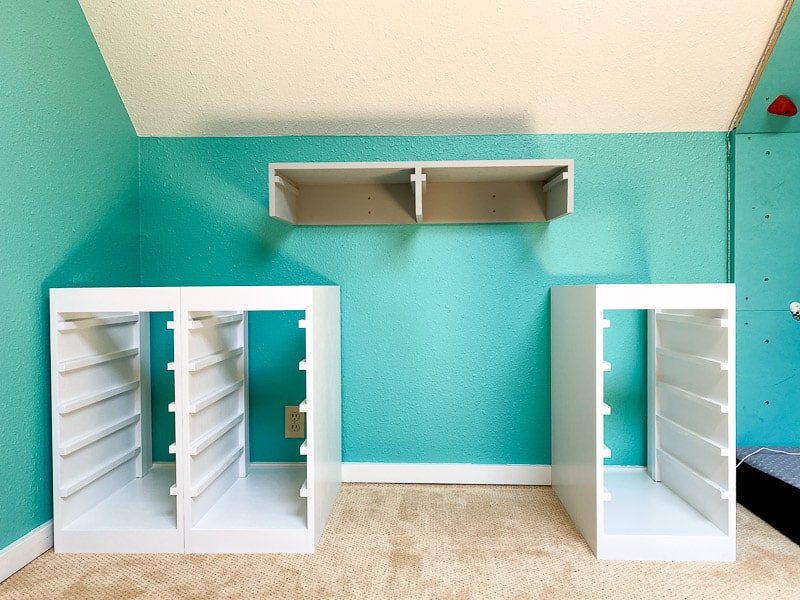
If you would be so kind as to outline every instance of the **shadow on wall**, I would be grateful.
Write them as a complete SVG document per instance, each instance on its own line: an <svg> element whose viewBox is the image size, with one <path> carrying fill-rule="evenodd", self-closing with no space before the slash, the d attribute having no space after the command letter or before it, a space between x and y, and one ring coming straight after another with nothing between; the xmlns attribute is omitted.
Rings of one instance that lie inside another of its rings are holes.
<svg viewBox="0 0 800 600"><path fill-rule="evenodd" d="M254 153L253 140L245 138L213 139L200 138L182 139L145 139L141 141L142 166L141 179L141 268L143 285L272 285L295 284L326 285L336 282L284 250L284 243L294 232L292 227L269 218L267 160L258 157L264 152Z"/></svg>
<svg viewBox="0 0 800 600"><path fill-rule="evenodd" d="M344 117L314 118L287 114L282 117L274 115L270 119L256 118L242 118L241 111L236 114L223 115L195 124L185 124L185 135L194 135L227 137L234 136L294 136L298 137L335 136L349 137L388 136L473 136L530 134L535 133L535 120L527 113L511 114L504 112L456 115L448 117L426 117L415 113L413 117L405 117L394 115L381 115L370 118L358 117Z"/></svg>

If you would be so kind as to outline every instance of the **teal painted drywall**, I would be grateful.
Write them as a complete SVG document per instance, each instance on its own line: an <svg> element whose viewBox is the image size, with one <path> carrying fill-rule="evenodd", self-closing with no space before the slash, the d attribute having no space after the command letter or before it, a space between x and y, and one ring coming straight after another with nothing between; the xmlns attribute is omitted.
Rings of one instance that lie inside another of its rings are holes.
<svg viewBox="0 0 800 600"><path fill-rule="evenodd" d="M305 358L305 330L298 327L298 321L306 317L303 311L250 312L248 316L248 329L251 334L248 338L248 376L250 444L251 460L269 462L296 462L305 460L299 449L303 439L285 437L285 405L297 405L306 398L306 372L298 369L299 362Z"/></svg>
<svg viewBox="0 0 800 600"><path fill-rule="evenodd" d="M789 117L769 115L765 109L776 95L785 94L800 105L800 78L797 73L797 59L800 54L800 9L795 5L787 18L771 56L738 128L731 136L733 150L731 184L734 211L731 255L734 280L737 286L737 438L739 445L797 445L800 441L800 412L797 407L800 384L800 322L791 317L788 307L792 301L800 301L800 263L795 259L800 251L800 212L796 203L800 194L800 115Z"/></svg>
<svg viewBox="0 0 800 600"><path fill-rule="evenodd" d="M794 258L800 248L800 211L796 202L800 194L800 134L739 134L736 140L736 153L734 167L736 178L735 229L735 280L737 284L737 305L740 310L763 310L788 312L789 302L800 297L800 262Z"/></svg>
<svg viewBox="0 0 800 600"><path fill-rule="evenodd" d="M604 400L611 408L611 414L604 418L604 444L613 451L611 458L605 460L605 464L626 465L645 465L647 453L647 344L647 310L609 310L604 312L604 318L610 321L611 326L603 332L603 357L613 365L611 371L604 373Z"/></svg>
<svg viewBox="0 0 800 600"><path fill-rule="evenodd" d="M738 326L737 333L737 364L738 440L741 445L797 445L800 441L800 412L796 409L800 384L800 321L794 320L789 311L789 303L800 300L800 263L795 258L800 250L800 212L796 203L800 194L800 133L767 134L739 134L735 136L736 151L733 171L735 176L734 243L734 279L737 285Z"/></svg>
<svg viewBox="0 0 800 600"><path fill-rule="evenodd" d="M152 426L151 435L152 459L157 462L175 462L175 457L169 451L169 445L176 441L175 428L175 413L169 411L169 404L175 400L175 384L174 371L167 370L167 364L174 360L174 343L173 330L168 330L168 322L176 317L171 311L150 314L150 374L150 404L151 414L156 416L151 422Z"/></svg>
<svg viewBox="0 0 800 600"><path fill-rule="evenodd" d="M0 9L0 197L3 217L0 221L0 304L4 319L0 357L0 387L3 391L3 415L0 425L0 549L49 519L52 513L48 320L47 289L58 286L137 284L139 279L138 244L138 144L135 133L77 2L30 0L23 2L5 2Z"/></svg>
<svg viewBox="0 0 800 600"><path fill-rule="evenodd" d="M141 138L142 284L147 285L202 285L339 284L342 296L343 447L345 461L445 463L550 463L549 411L549 288L554 285L625 282L724 282L726 278L726 134L721 133L412 137ZM548 224L295 227L269 218L267 168L270 161L493 159L504 158L575 158L575 214ZM608 435L633 449L615 453L635 465L644 463L641 413L634 409L627 421L609 425ZM634 352L645 331L634 316L619 334L618 352ZM271 441L252 456L256 460L271 460ZM641 365L632 367L632 380L642 384Z"/></svg>
<svg viewBox="0 0 800 600"><path fill-rule="evenodd" d="M737 128L738 133L776 132L800 132L800 114L790 117L769 114L766 109L777 96L784 95L790 98L796 105L800 106L800 79L797 75L797 62L800 55L800 9L796 4L791 10L783 26L782 30L754 92Z"/></svg>
<svg viewBox="0 0 800 600"><path fill-rule="evenodd" d="M800 379L800 322L794 321L787 310L779 311L738 311L737 316L737 394L738 444L744 446L800 446L800 412L797 407Z"/></svg>

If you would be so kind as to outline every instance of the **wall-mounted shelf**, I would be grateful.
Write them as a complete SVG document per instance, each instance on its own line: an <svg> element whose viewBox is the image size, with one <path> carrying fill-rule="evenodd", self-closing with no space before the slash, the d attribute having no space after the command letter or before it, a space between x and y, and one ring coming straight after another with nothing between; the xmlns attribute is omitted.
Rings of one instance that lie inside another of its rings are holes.
<svg viewBox="0 0 800 600"><path fill-rule="evenodd" d="M549 221L573 212L573 160L495 160L473 161L297 163L270 163L269 168L270 216L298 225L536 222Z"/></svg>

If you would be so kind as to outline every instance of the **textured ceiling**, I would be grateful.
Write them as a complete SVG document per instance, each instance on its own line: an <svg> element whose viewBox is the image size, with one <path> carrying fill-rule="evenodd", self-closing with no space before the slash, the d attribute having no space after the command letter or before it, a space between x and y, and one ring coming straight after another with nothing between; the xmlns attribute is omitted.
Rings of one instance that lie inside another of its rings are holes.
<svg viewBox="0 0 800 600"><path fill-rule="evenodd" d="M139 136L332 135L388 135L682 131L726 131L747 88L785 0L603 0L500 0L496 2L441 0L289 0L268 2L255 0L79 0Z"/></svg>

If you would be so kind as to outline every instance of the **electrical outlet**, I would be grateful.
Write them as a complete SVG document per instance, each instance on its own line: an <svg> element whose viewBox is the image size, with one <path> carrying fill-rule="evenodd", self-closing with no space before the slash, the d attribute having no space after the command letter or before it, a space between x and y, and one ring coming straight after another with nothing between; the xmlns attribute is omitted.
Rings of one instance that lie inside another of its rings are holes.
<svg viewBox="0 0 800 600"><path fill-rule="evenodd" d="M292 406L285 406L285 438L305 438L305 414L299 411L299 407L296 405Z"/></svg>

